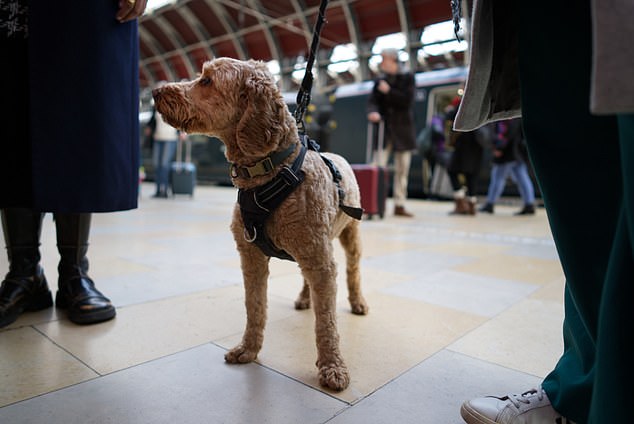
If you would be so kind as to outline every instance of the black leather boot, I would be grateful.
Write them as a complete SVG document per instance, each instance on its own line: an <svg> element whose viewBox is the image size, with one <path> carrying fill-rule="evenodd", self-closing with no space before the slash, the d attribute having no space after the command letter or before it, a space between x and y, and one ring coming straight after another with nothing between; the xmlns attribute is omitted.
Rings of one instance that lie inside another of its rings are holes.
<svg viewBox="0 0 634 424"><path fill-rule="evenodd" d="M59 278L58 283L58 291L56 295L56 307L67 310L68 318L76 324L92 324L115 318L116 311L110 300L97 290L93 281L87 274L89 265L86 255L88 248L88 242L91 219L91 213L55 213L54 217L56 225L58 251L61 257L58 267Z"/></svg>
<svg viewBox="0 0 634 424"><path fill-rule="evenodd" d="M536 214L534 205L530 204L525 204L523 208L519 211L513 214L517 216L526 215L532 215Z"/></svg>
<svg viewBox="0 0 634 424"><path fill-rule="evenodd" d="M482 212L493 214L494 212L494 205L490 203L487 203L480 208L479 207L479 211Z"/></svg>
<svg viewBox="0 0 634 424"><path fill-rule="evenodd" d="M43 214L24 208L8 208L1 211L3 230L9 263L9 270L0 287L0 328L12 324L24 311L36 311L52 306L52 296L42 269L39 264L40 260L39 244Z"/></svg>

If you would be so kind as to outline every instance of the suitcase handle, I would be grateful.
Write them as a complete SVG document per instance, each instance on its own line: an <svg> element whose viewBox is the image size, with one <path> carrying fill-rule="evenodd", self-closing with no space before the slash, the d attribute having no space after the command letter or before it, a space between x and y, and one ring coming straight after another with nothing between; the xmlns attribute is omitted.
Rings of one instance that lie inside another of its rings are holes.
<svg viewBox="0 0 634 424"><path fill-rule="evenodd" d="M176 161L179 162L189 163L192 161L191 154L192 148L191 141L186 135L184 139L181 138L180 133L177 144L176 157ZM185 157L183 161L183 152L182 145L185 144Z"/></svg>
<svg viewBox="0 0 634 424"><path fill-rule="evenodd" d="M380 165L383 164L384 154L385 154L384 147L385 126L385 122L381 119L378 123L368 122L367 132L366 149L366 163L375 163ZM374 129L378 127L378 131L377 138L378 138L377 149L378 150L374 151L373 147L374 143ZM377 157L374 157L376 152Z"/></svg>

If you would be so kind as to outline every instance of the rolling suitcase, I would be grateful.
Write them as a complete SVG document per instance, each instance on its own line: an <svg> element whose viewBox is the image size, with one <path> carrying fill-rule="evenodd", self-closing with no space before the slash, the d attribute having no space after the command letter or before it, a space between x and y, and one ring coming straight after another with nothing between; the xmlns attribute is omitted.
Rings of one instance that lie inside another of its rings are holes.
<svg viewBox="0 0 634 424"><path fill-rule="evenodd" d="M378 124L368 123L366 154L366 164L352 164L351 166L355 175L360 191L361 201L361 205L368 219L372 219L377 214L380 218L384 217L389 184L389 173L386 167L379 164L383 163L382 157L373 158L374 155L383 155L387 153L383 150L384 138L384 122L382 121ZM374 149L374 137L377 136L377 150Z"/></svg>
<svg viewBox="0 0 634 424"><path fill-rule="evenodd" d="M187 194L193 197L197 176L197 170L195 164L192 163L191 158L191 140L179 141L177 145L176 161L171 164L170 175L171 190L173 195L180 194ZM183 161L182 145L186 144L186 151L185 158Z"/></svg>

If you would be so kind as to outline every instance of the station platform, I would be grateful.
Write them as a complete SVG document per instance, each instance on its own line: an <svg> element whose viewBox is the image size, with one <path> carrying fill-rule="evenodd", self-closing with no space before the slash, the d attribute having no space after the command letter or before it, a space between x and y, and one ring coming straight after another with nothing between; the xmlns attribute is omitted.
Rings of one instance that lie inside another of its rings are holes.
<svg viewBox="0 0 634 424"><path fill-rule="evenodd" d="M75 326L56 308L26 314L0 332L0 424L168 423L285 424L334 424L461 424L460 403L472 397L522 392L536 386L552 368L562 352L563 289L564 279L543 207L534 216L513 216L519 205L497 205L495 215L451 216L452 202L409 200L407 207L416 217L363 220L362 287L370 308L367 316L352 315L346 297L344 252L335 241L339 273L337 318L342 353L352 375L349 388L339 393L320 388L317 377L313 310L296 311L293 304L303 282L296 263L271 259L268 316L263 348L256 363L238 365L226 364L222 355L240 341L246 318L239 260L228 226L237 191L232 187L198 186L194 195L153 200L153 183L143 183L138 210L94 215L89 253L91 277L117 307L116 319L92 326ZM45 215L42 238L42 263L53 293L56 287L58 257L52 215ZM7 258L0 257L0 273L7 272Z"/></svg>

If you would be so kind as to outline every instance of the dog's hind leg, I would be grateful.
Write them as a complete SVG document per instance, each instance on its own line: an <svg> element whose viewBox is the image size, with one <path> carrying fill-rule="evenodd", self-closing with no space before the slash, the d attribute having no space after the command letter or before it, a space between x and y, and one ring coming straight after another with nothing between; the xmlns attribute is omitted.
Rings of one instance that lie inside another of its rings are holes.
<svg viewBox="0 0 634 424"><path fill-rule="evenodd" d="M247 363L255 360L262 346L267 312L267 282L269 274L269 258L260 251L258 247L248 244L239 247L245 292L245 302L247 318L246 327L241 343L225 354L225 361L232 363Z"/></svg>
<svg viewBox="0 0 634 424"><path fill-rule="evenodd" d="M348 371L339 349L339 337L337 329L336 308L336 266L331 244L325 249L316 248L310 257L296 259L310 288L315 318L315 329L318 354L316 365L319 371L319 381L321 385L337 391L344 390L349 384L350 379Z"/></svg>
<svg viewBox="0 0 634 424"><path fill-rule="evenodd" d="M340 242L346 254L346 266L348 294L348 298L353 314L364 315L368 313L369 308L362 294L361 287L360 262L361 258L361 244L358 221L352 221L342 232L339 237Z"/></svg>
<svg viewBox="0 0 634 424"><path fill-rule="evenodd" d="M305 278L303 281L303 285L302 289L297 298L295 302L295 309L299 310L310 309L310 288Z"/></svg>

